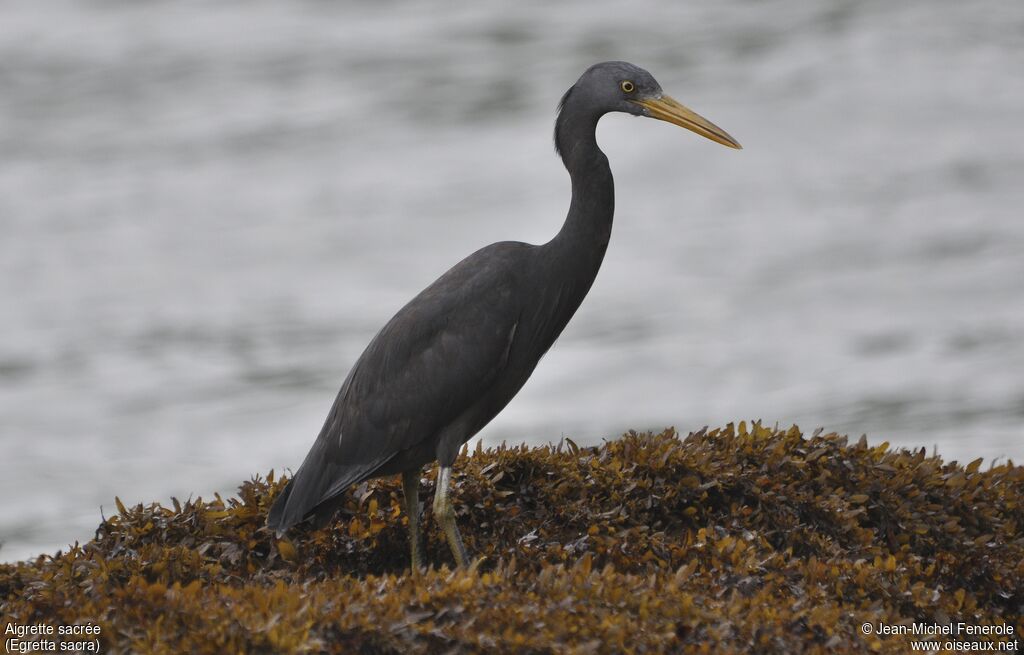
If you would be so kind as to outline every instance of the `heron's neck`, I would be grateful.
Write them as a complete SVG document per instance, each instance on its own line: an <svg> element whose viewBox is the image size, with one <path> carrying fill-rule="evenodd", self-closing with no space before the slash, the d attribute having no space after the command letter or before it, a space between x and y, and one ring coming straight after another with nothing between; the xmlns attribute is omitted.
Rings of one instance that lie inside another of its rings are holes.
<svg viewBox="0 0 1024 655"><path fill-rule="evenodd" d="M610 238L614 211L614 187L612 175L607 158L597 145L595 134L599 116L571 116L564 110L556 125L556 144L572 181L572 199L565 221L560 231L549 244L560 256L574 260L577 266L585 262L590 265L576 268L587 272L592 281L602 260Z"/></svg>

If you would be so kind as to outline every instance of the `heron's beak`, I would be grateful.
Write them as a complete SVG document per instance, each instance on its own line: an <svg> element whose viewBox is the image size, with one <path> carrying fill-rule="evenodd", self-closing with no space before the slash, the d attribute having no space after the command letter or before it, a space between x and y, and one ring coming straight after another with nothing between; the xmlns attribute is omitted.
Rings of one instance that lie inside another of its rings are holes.
<svg viewBox="0 0 1024 655"><path fill-rule="evenodd" d="M711 122L667 95L660 96L662 97L637 100L632 101L648 110L648 116L668 122L685 128L720 144L737 149L742 149L742 146L725 131Z"/></svg>

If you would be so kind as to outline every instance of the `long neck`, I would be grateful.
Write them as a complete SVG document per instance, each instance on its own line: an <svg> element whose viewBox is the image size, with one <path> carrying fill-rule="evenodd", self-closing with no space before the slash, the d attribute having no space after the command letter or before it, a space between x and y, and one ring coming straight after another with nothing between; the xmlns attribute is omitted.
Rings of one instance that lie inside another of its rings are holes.
<svg viewBox="0 0 1024 655"><path fill-rule="evenodd" d="M556 122L555 139L556 147L570 175L572 183L572 200L563 226L554 238L539 248L538 267L533 278L537 281L531 305L532 320L526 321L526 327L534 331L534 337L526 342L532 343L538 357L555 341L588 292L598 272L609 241L614 210L614 193L612 176L607 159L596 144L595 131L600 114L589 115L574 106L571 90L563 101L563 106Z"/></svg>
<svg viewBox="0 0 1024 655"><path fill-rule="evenodd" d="M570 96L557 120L555 134L556 146L570 175L572 184L572 200L564 223L558 234L546 246L555 252L559 260L569 267L568 271L586 284L582 290L585 294L596 275L604 256L611 234L614 210L614 182L607 158L597 145L595 133L600 114L588 114L576 110Z"/></svg>

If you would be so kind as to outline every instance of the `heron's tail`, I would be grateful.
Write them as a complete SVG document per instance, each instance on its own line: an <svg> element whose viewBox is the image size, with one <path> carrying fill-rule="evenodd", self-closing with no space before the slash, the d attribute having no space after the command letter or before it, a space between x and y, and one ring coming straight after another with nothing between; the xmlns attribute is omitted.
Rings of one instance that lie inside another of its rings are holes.
<svg viewBox="0 0 1024 655"><path fill-rule="evenodd" d="M276 497L267 517L266 526L274 531L279 539L284 533L299 520L285 521L286 510L288 503L294 484L294 477L287 484L280 494Z"/></svg>
<svg viewBox="0 0 1024 655"><path fill-rule="evenodd" d="M341 465L325 461L321 458L315 456L307 459L275 500L268 514L267 527L275 531L278 537L282 536L287 530L314 514L322 521L329 520L337 508L334 502L351 485L369 477L383 463L391 457L382 458L381 462L375 462L371 465Z"/></svg>

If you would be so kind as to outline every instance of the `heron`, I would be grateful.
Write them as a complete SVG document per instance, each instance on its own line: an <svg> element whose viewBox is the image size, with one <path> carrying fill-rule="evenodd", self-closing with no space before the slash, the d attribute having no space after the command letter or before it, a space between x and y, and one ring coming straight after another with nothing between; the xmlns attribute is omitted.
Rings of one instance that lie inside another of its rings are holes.
<svg viewBox="0 0 1024 655"><path fill-rule="evenodd" d="M420 526L419 484L424 465L439 462L432 510L458 566L467 567L469 558L460 535L450 494L453 465L462 446L488 424L516 395L577 310L595 280L609 243L614 213L614 183L608 160L596 142L596 127L603 114L618 112L666 121L734 149L742 146L722 129L667 95L649 72L628 62L610 61L591 65L562 97L553 131L555 148L571 178L571 202L560 231L542 246L508 240L491 244L464 258L402 307L374 337L349 372L309 453L269 510L267 524L279 536L304 519L328 520L340 505L347 488L369 479L401 473L413 571L423 566Z"/></svg>

